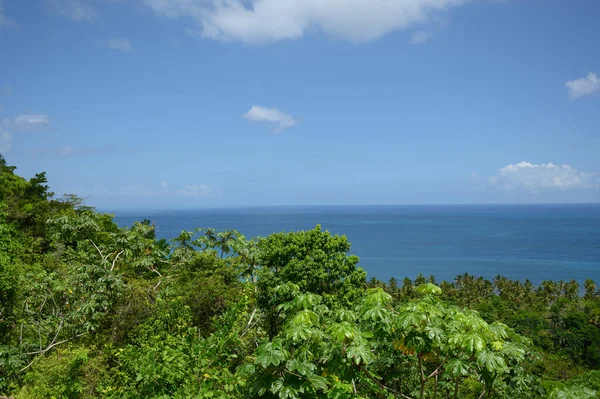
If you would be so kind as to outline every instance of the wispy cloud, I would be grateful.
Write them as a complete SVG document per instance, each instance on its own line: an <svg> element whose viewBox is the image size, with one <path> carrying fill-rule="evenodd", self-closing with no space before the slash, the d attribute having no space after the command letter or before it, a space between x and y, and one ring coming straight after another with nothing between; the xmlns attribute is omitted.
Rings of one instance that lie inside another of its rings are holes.
<svg viewBox="0 0 600 399"><path fill-rule="evenodd" d="M565 82L565 86L567 87L569 94L572 99L576 99L582 97L591 95L600 92L600 78L594 73L590 73L585 77Z"/></svg>
<svg viewBox="0 0 600 399"><path fill-rule="evenodd" d="M58 12L77 22L85 22L83 21L91 22L96 18L96 9L89 3L79 0L48 0L49 4Z"/></svg>
<svg viewBox="0 0 600 399"><path fill-rule="evenodd" d="M238 0L216 1L166 0L144 0L145 4L154 9L156 13L170 18L191 17L195 19L200 27L202 36L216 40L239 41L250 43L263 43L300 38L315 28L334 36L354 42L363 42L373 40L391 32L409 28L419 23L427 22L434 15L476 0L355 0L333 1L295 0Z"/></svg>
<svg viewBox="0 0 600 399"><path fill-rule="evenodd" d="M430 32L424 31L417 31L412 34L410 39L410 43L413 44L423 44L429 41L433 36Z"/></svg>
<svg viewBox="0 0 600 399"><path fill-rule="evenodd" d="M285 129L292 127L297 124L297 121L290 115L275 108L270 108L259 106L252 106L250 110L242 116L246 119L253 122L264 122L273 123L277 125L274 131L277 133Z"/></svg>
<svg viewBox="0 0 600 399"><path fill-rule="evenodd" d="M58 188L56 191L60 193L73 193L83 197L126 197L134 199L140 197L157 200L166 199L179 199L183 201L201 201L219 198L222 194L221 189L215 189L207 185L186 185L176 190L169 190L166 180L159 183L148 183L134 182L119 186L105 187L91 186L68 187Z"/></svg>
<svg viewBox="0 0 600 399"><path fill-rule="evenodd" d="M211 197L220 196L221 194L220 190L215 190L207 185L185 185L184 187L176 191L177 196L192 197Z"/></svg>
<svg viewBox="0 0 600 399"><path fill-rule="evenodd" d="M106 191L106 194L110 195L123 196L151 196L152 192L146 186L142 184L135 184L118 188L116 192L112 192Z"/></svg>
<svg viewBox="0 0 600 399"><path fill-rule="evenodd" d="M527 161L523 161L516 164L510 164L499 170L499 174L490 178L489 181L492 186L510 190L515 189L526 189L533 192L544 189L548 190L553 189L557 190L580 189L593 189L600 188L600 174L596 173L581 172L569 165L557 165L552 163L542 164L533 164Z"/></svg>
<svg viewBox="0 0 600 399"><path fill-rule="evenodd" d="M39 130L43 129L49 126L50 122L49 117L43 114L29 114L25 115L17 115L12 121L11 125L14 129L26 131Z"/></svg>
<svg viewBox="0 0 600 399"><path fill-rule="evenodd" d="M124 52L131 52L135 51L134 47L128 39L124 38L111 38L103 41L103 45L108 48Z"/></svg>
<svg viewBox="0 0 600 399"><path fill-rule="evenodd" d="M19 115L13 118L4 118L0 120L0 152L9 152L13 146L13 132L34 131L42 130L49 126L50 121L47 115L36 114L38 115Z"/></svg>

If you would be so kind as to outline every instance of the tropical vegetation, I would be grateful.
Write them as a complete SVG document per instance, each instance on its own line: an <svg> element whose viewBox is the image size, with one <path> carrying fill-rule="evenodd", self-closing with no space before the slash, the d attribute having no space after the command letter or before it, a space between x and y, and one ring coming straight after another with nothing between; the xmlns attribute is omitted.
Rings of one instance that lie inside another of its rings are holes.
<svg viewBox="0 0 600 399"><path fill-rule="evenodd" d="M235 230L219 232L209 228L185 231L170 241L156 239L155 225L145 219L130 226L118 226L111 215L100 213L72 195L55 199L43 172L25 180L0 155L0 395L21 398L386 398L594 398L600 395L600 291L591 279L580 286L577 281L545 281L536 286L530 281L513 281L497 275L492 281L463 273L450 282L437 282L433 276L384 282L367 277L345 236L335 236L317 226L314 230L272 234L268 237L248 239Z"/></svg>

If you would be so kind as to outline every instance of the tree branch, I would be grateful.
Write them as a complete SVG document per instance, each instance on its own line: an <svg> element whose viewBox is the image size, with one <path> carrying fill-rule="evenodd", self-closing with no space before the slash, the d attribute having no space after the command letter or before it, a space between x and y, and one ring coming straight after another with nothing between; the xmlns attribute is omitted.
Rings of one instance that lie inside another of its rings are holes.
<svg viewBox="0 0 600 399"><path fill-rule="evenodd" d="M366 369L364 368L360 365L358 365L359 370L363 371L368 377L382 388L402 397L402 398L407 399L413 399L413 398L391 388L387 386L382 383Z"/></svg>
<svg viewBox="0 0 600 399"><path fill-rule="evenodd" d="M115 258L113 260L112 265L110 269L111 273L112 272L115 266L116 262L121 254L125 251L123 250L120 251L120 252L116 254Z"/></svg>
<svg viewBox="0 0 600 399"><path fill-rule="evenodd" d="M57 342L51 344L47 347L39 352L35 352L27 353L29 355L42 355L49 351L51 349L56 346L87 334L87 332L85 332L76 335L70 338ZM36 356L29 364L20 370L19 369L19 373L24 371L33 365L40 357L41 356Z"/></svg>
<svg viewBox="0 0 600 399"><path fill-rule="evenodd" d="M427 380L433 377L438 375L440 372L440 370L442 367L446 362L447 358L442 361L442 362L430 375L425 378Z"/></svg>
<svg viewBox="0 0 600 399"><path fill-rule="evenodd" d="M100 255L103 260L106 260L106 258L103 254L99 247L92 241L94 240L89 239L89 240L96 249Z"/></svg>

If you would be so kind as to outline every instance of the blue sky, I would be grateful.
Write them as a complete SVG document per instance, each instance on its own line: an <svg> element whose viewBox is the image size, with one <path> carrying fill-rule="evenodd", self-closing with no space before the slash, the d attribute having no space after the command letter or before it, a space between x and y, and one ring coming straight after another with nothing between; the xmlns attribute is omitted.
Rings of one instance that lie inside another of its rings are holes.
<svg viewBox="0 0 600 399"><path fill-rule="evenodd" d="M0 153L26 177L45 170L55 193L75 193L102 209L135 208L179 208L263 205L554 202L600 202L600 3L596 0L322 0L0 0Z"/></svg>

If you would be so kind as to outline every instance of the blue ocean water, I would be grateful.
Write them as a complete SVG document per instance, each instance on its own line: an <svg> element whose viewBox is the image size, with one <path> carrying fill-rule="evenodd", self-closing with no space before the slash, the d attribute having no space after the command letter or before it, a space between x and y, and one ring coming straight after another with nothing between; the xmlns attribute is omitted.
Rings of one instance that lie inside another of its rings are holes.
<svg viewBox="0 0 600 399"><path fill-rule="evenodd" d="M421 206L335 206L309 207L262 207L229 209L141 212L115 212L115 220L121 225L131 225L135 220L150 219L156 224L159 238L173 238L183 230L191 230L197 227L212 227L220 230L235 228L248 237L265 236L275 232L309 229L318 224L335 234L346 235L352 244L351 253L360 256L360 264L370 275L381 279L414 277L420 273L427 275L434 274L438 280L452 280L458 274L467 273L492 278L498 274L521 280L528 278L536 283L546 280L575 279L581 282L590 277L600 283L600 204L554 205L473 205Z"/></svg>

